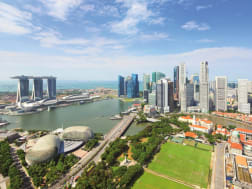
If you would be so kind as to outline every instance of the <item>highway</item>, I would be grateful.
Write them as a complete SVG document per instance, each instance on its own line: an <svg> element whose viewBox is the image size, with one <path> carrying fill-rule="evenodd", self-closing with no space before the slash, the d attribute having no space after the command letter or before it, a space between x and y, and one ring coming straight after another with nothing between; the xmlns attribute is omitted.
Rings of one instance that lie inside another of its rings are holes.
<svg viewBox="0 0 252 189"><path fill-rule="evenodd" d="M215 160L213 167L212 182L211 189L224 189L225 187L225 164L224 160L225 150L225 143L220 143L216 145Z"/></svg>
<svg viewBox="0 0 252 189"><path fill-rule="evenodd" d="M81 176L82 172L86 165L92 161L96 163L101 159L101 156L104 152L107 146L112 142L122 135L131 124L132 123L134 119L134 115L130 115L128 116L124 116L122 120L113 128L105 135L104 139L100 144L100 145L93 149L74 166L69 173L65 175L54 185L49 188L52 189L56 189L63 188L63 187L65 183L70 181L73 177L80 176Z"/></svg>

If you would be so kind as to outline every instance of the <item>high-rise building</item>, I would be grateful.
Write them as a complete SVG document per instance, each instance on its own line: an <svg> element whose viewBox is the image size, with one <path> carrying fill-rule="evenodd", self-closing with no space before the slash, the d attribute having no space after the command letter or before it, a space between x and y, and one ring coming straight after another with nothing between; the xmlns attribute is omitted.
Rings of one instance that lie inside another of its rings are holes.
<svg viewBox="0 0 252 189"><path fill-rule="evenodd" d="M179 66L176 66L174 69L174 88L173 86L174 90L174 99L178 100L179 98Z"/></svg>
<svg viewBox="0 0 252 189"><path fill-rule="evenodd" d="M160 112L165 113L173 111L174 106L173 108L174 103L173 98L173 82L172 82L167 79L160 79L162 80L158 80L156 84L156 105L160 111Z"/></svg>
<svg viewBox="0 0 252 189"><path fill-rule="evenodd" d="M242 113L250 114L250 104L248 102L248 80L246 79L238 79L238 111Z"/></svg>
<svg viewBox="0 0 252 189"><path fill-rule="evenodd" d="M148 104L149 102L149 90L144 90L143 92L144 102Z"/></svg>
<svg viewBox="0 0 252 189"><path fill-rule="evenodd" d="M120 74L118 77L118 97L119 97L125 94L124 87L125 83L124 82L124 76L123 78Z"/></svg>
<svg viewBox="0 0 252 189"><path fill-rule="evenodd" d="M18 103L20 102L24 102L29 100L29 78L24 76L22 76L17 79L19 79L18 81L17 96L16 102Z"/></svg>
<svg viewBox="0 0 252 189"><path fill-rule="evenodd" d="M148 74L144 74L143 77L143 90L150 90L150 75Z"/></svg>
<svg viewBox="0 0 252 189"><path fill-rule="evenodd" d="M223 111L221 112L227 111L227 77L225 76L218 76L216 77L215 78L215 107L216 111Z"/></svg>
<svg viewBox="0 0 252 189"><path fill-rule="evenodd" d="M54 77L50 77L48 78L47 79L47 84L48 82L47 90L47 94L49 99L55 99L56 97L56 78Z"/></svg>
<svg viewBox="0 0 252 189"><path fill-rule="evenodd" d="M156 90L153 90L151 94L150 92L148 95L148 101L149 105L157 106L156 105Z"/></svg>
<svg viewBox="0 0 252 189"><path fill-rule="evenodd" d="M183 63L182 62L179 66L179 101L181 112L185 112L187 111L186 94L186 65Z"/></svg>
<svg viewBox="0 0 252 189"><path fill-rule="evenodd" d="M190 83L194 84L195 83L199 83L199 74L196 73L191 75Z"/></svg>
<svg viewBox="0 0 252 189"><path fill-rule="evenodd" d="M34 78L33 81L33 87L32 94L32 98L34 101L43 99L43 79L41 78Z"/></svg>
<svg viewBox="0 0 252 189"><path fill-rule="evenodd" d="M192 106L194 106L194 84L188 83L187 82L186 89L186 99L187 107Z"/></svg>
<svg viewBox="0 0 252 189"><path fill-rule="evenodd" d="M139 86L138 75L136 74L132 74L130 78L128 78L127 83L127 97L130 98L134 98L139 97Z"/></svg>
<svg viewBox="0 0 252 189"><path fill-rule="evenodd" d="M199 83L194 83L194 101L196 105L198 105L200 100L200 95L199 90L200 92L199 87L200 89L199 85L200 87Z"/></svg>
<svg viewBox="0 0 252 189"><path fill-rule="evenodd" d="M200 66L200 104L201 112L206 113L208 113L209 109L209 75L208 62L206 61L204 62L202 62Z"/></svg>
<svg viewBox="0 0 252 189"><path fill-rule="evenodd" d="M155 83L159 80L165 77L165 74L160 72L152 72L152 82Z"/></svg>

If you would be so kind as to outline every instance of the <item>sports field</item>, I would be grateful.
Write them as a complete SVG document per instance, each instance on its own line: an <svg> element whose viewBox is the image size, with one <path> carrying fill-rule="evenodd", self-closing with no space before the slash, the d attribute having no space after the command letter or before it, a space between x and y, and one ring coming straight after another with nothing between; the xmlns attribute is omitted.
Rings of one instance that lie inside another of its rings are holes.
<svg viewBox="0 0 252 189"><path fill-rule="evenodd" d="M145 172L136 182L133 187L133 189L167 189L189 189L189 187L173 182L158 176L156 176L150 173Z"/></svg>
<svg viewBox="0 0 252 189"><path fill-rule="evenodd" d="M211 156L211 152L209 146L203 145L205 144L200 144L200 148L196 148L193 146L178 144L170 142L162 145L160 153L157 154L154 159L151 163L148 168L158 173L172 177L177 179L182 180L188 183L197 185L204 188L207 188Z"/></svg>

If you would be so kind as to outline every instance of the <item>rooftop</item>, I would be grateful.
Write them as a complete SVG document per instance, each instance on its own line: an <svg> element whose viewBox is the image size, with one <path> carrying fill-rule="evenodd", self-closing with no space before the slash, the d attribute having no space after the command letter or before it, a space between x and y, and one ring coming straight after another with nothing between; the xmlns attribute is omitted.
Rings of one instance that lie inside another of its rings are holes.
<svg viewBox="0 0 252 189"><path fill-rule="evenodd" d="M245 157L240 156L236 156L236 163L241 166L247 167L248 165L247 166L247 161Z"/></svg>
<svg viewBox="0 0 252 189"><path fill-rule="evenodd" d="M190 137L195 139L196 137L197 139L197 134L196 134L192 132L186 132L185 135L185 137Z"/></svg>

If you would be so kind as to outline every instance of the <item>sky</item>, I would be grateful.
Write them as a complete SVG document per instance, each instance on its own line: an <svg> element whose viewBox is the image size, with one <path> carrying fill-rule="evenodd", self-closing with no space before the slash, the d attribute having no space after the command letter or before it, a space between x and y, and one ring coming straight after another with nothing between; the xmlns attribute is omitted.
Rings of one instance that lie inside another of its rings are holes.
<svg viewBox="0 0 252 189"><path fill-rule="evenodd" d="M52 75L62 80L81 80L85 81L100 80L117 80L118 75L128 75L132 73L138 73L141 80L143 73L150 73L154 71L164 72L168 77L173 78L173 67L183 62L187 65L188 78L192 73L199 73L201 61L209 61L209 68L210 78L225 75L231 81L241 78L246 78L252 80L252 10L252 0L246 0L10 0L0 0L0 80L7 80L14 75Z"/></svg>

